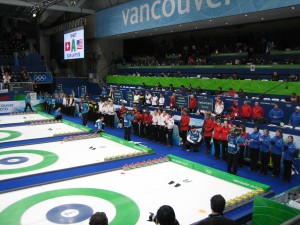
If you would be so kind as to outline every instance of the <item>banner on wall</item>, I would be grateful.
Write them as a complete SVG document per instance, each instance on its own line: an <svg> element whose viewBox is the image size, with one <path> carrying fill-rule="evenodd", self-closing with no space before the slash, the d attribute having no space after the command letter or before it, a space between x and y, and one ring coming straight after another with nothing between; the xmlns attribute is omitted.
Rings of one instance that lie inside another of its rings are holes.
<svg viewBox="0 0 300 225"><path fill-rule="evenodd" d="M175 105L182 108L189 108L189 100L188 96L176 96L175 101Z"/></svg>
<svg viewBox="0 0 300 225"><path fill-rule="evenodd" d="M0 114L3 113L21 112L25 111L24 110L25 104L25 100L23 101L4 101L0 102ZM44 101L45 100L32 100L31 103L32 108L35 110L40 110L43 105Z"/></svg>
<svg viewBox="0 0 300 225"><path fill-rule="evenodd" d="M198 109L200 110L209 111L213 112L213 100L208 98L204 98L198 97Z"/></svg>
<svg viewBox="0 0 300 225"><path fill-rule="evenodd" d="M134 100L134 93L132 92L128 92L130 91L126 92L126 100L129 102L133 102Z"/></svg>
<svg viewBox="0 0 300 225"><path fill-rule="evenodd" d="M37 73L31 74L33 73L29 74L32 81L36 81L36 83L52 83L53 81L52 74L48 73L43 73L35 74Z"/></svg>
<svg viewBox="0 0 300 225"><path fill-rule="evenodd" d="M96 15L96 38L144 30L173 25L177 25L192 22L242 14L251 13L291 6L300 4L300 0L286 1L262 0L179 0L135 0L99 11Z"/></svg>
<svg viewBox="0 0 300 225"><path fill-rule="evenodd" d="M114 90L113 93L113 98L115 101L119 101L119 100L123 99L123 95L122 91L116 90Z"/></svg>

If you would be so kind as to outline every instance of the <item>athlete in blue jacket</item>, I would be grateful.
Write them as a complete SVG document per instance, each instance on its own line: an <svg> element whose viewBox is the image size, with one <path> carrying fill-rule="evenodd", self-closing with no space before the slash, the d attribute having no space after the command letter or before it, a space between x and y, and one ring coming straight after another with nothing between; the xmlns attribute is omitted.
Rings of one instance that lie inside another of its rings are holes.
<svg viewBox="0 0 300 225"><path fill-rule="evenodd" d="M259 131L259 127L257 126L255 126L252 133L247 135L247 139L249 144L250 164L250 170L256 172L257 170L259 154L260 143L259 142L259 138L261 135L261 133Z"/></svg>
<svg viewBox="0 0 300 225"><path fill-rule="evenodd" d="M26 113L27 110L27 108L28 106L31 111L32 113L33 111L33 110L31 106L31 102L30 95L28 92L27 95L25 97L25 106L24 110Z"/></svg>
<svg viewBox="0 0 300 225"><path fill-rule="evenodd" d="M276 133L276 134L272 139L271 137L270 143L272 155L273 169L272 177L276 177L275 178L279 177L280 173L280 164L282 156L284 145L283 135L281 130L277 130Z"/></svg>
<svg viewBox="0 0 300 225"><path fill-rule="evenodd" d="M134 116L133 113L129 112L126 108L124 115L124 139L130 141L131 141L131 133L132 121L134 120Z"/></svg>
<svg viewBox="0 0 300 225"><path fill-rule="evenodd" d="M294 142L293 136L288 136L288 142L286 143L284 147L283 162L283 182L289 182L291 181L291 177L292 161L293 161L296 148Z"/></svg>
<svg viewBox="0 0 300 225"><path fill-rule="evenodd" d="M55 112L54 114L55 120L61 120L62 118L61 107L59 106Z"/></svg>
<svg viewBox="0 0 300 225"><path fill-rule="evenodd" d="M284 113L282 109L281 110L277 104L274 104L274 108L270 110L270 111L268 115L270 119L270 123L275 124L273 125L277 125L279 126L282 119L283 119L284 115Z"/></svg>
<svg viewBox="0 0 300 225"><path fill-rule="evenodd" d="M48 114L51 114L52 104L52 98L51 94L48 94L48 95L45 100L46 102L46 109L48 112Z"/></svg>
<svg viewBox="0 0 300 225"><path fill-rule="evenodd" d="M192 151L194 152L198 152L199 147L202 136L198 130L197 130L195 126L192 126L190 131L188 133L187 137L187 141L186 143L188 147L192 146ZM189 151L189 150L190 149L186 150Z"/></svg>
<svg viewBox="0 0 300 225"><path fill-rule="evenodd" d="M230 134L228 136L228 159L227 172L229 173L236 174L237 172L238 164L239 152L240 144L245 142L244 137L239 135L237 137L236 133L235 128L233 128L230 130Z"/></svg>
<svg viewBox="0 0 300 225"><path fill-rule="evenodd" d="M261 135L259 139L260 147L260 157L261 167L260 174L265 175L267 174L267 168L270 158L270 144L271 138L269 134L269 130L264 128L263 135Z"/></svg>
<svg viewBox="0 0 300 225"><path fill-rule="evenodd" d="M289 124L295 128L296 127L300 127L300 106L296 106L298 107L295 107L295 112L293 112L290 118L289 123Z"/></svg>
<svg viewBox="0 0 300 225"><path fill-rule="evenodd" d="M104 117L103 116L99 116L101 117L95 122L96 132L96 133L105 132L104 129L104 124L103 120L104 122Z"/></svg>
<svg viewBox="0 0 300 225"><path fill-rule="evenodd" d="M86 126L87 125L88 117L89 106L88 102L84 101L83 100L81 107L82 118L82 122L83 126Z"/></svg>

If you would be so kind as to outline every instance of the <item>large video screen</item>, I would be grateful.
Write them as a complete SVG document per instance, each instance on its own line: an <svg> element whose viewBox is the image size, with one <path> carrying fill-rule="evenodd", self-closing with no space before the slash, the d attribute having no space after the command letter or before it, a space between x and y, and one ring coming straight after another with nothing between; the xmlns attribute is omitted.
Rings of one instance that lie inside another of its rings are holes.
<svg viewBox="0 0 300 225"><path fill-rule="evenodd" d="M84 27L82 26L83 27L79 27L72 30L66 31L64 34L64 58L65 60L74 59L84 58Z"/></svg>

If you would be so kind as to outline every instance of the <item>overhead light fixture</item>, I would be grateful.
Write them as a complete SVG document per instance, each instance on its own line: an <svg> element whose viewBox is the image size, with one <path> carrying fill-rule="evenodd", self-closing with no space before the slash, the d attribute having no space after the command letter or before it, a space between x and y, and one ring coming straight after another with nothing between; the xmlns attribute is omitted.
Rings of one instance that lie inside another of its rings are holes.
<svg viewBox="0 0 300 225"><path fill-rule="evenodd" d="M77 4L77 0L70 0L69 3L70 1L70 6L75 6Z"/></svg>
<svg viewBox="0 0 300 225"><path fill-rule="evenodd" d="M33 11L32 16L32 17L36 17L37 16L37 12L35 11Z"/></svg>

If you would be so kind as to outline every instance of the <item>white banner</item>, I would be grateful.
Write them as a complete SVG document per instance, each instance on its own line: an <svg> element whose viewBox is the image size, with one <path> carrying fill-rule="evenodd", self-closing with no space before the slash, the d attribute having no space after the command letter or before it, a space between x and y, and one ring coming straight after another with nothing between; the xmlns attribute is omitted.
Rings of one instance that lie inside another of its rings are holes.
<svg viewBox="0 0 300 225"><path fill-rule="evenodd" d="M24 110L25 104L25 100L22 100L18 101L1 101L0 104L0 114L3 113L21 112L25 111ZM45 101L43 100L32 100L31 103L32 108L34 109L34 107L38 105L43 103ZM27 110L29 110L28 108Z"/></svg>

